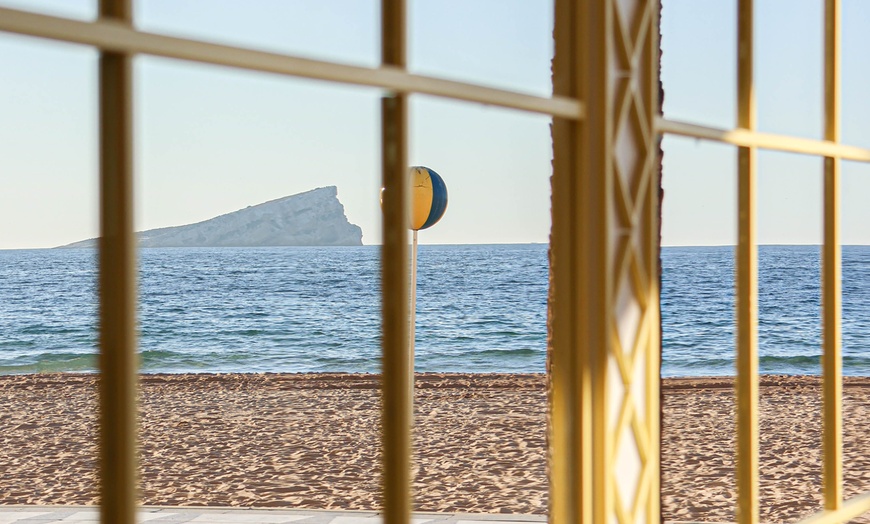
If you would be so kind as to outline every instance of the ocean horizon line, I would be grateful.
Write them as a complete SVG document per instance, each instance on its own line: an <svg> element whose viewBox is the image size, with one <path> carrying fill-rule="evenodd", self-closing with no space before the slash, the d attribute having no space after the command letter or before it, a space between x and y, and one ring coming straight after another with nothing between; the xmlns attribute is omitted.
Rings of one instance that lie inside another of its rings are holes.
<svg viewBox="0 0 870 524"><path fill-rule="evenodd" d="M323 248L346 248L377 247L384 244L364 244L356 246L302 245L248 246L217 246L205 247L183 246L153 247L137 247L137 249L150 250L171 249L194 249L199 250L222 249L244 249ZM490 242L474 243L470 242L448 243L435 243L419 242L419 246L439 246L443 247L458 246L526 246L549 245L549 242L541 241L531 242ZM62 246L36 247L14 247L0 248L0 252L5 251L38 251L64 249L69 250L96 250L96 247L77 247L71 248ZM724 248L728 247L735 248L738 244L726 244L713 243L709 244L662 244L660 248L708 248L719 247ZM822 243L758 243L757 247L823 247ZM870 247L870 244L861 244L841 243L840 247Z"/></svg>

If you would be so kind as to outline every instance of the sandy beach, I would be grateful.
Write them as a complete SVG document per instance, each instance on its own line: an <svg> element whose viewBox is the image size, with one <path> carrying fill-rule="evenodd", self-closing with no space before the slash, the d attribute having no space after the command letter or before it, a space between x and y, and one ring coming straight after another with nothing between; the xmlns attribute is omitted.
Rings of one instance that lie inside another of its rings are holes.
<svg viewBox="0 0 870 524"><path fill-rule="evenodd" d="M734 387L732 379L671 379L664 382L662 441L662 507L666 520L706 520L733 521L736 486L734 477L735 419ZM761 520L765 522L792 522L822 509L821 478L821 391L819 377L764 376L760 380L760 474ZM870 490L870 440L867 427L870 422L870 377L845 377L843 392L843 473L845 498ZM870 515L866 514L850 522L870 522Z"/></svg>
<svg viewBox="0 0 870 524"><path fill-rule="evenodd" d="M142 377L140 411L142 503L152 505L190 505L360 509L379 509L379 379L373 375L305 374L196 375L146 375ZM457 375L425 374L417 377L414 473L415 510L453 512L546 513L546 393L543 375ZM96 504L96 376L80 374L0 376L0 504ZM665 520L729 521L734 519L734 388L730 379L667 379L663 388L662 503ZM790 521L819 509L821 500L820 393L817 377L763 377L761 391L761 488L763 521ZM870 490L870 438L864 437L870 416L870 379L846 379L844 390L844 477L846 496Z"/></svg>

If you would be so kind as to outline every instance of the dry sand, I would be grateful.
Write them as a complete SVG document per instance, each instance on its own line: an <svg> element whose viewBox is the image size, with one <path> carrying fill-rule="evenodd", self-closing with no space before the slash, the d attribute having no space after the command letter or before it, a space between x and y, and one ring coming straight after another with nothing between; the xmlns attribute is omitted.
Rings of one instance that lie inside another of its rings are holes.
<svg viewBox="0 0 870 524"><path fill-rule="evenodd" d="M214 505L346 509L377 509L379 505L379 378L365 375L272 375L143 375L140 406L142 503L157 505ZM414 473L415 509L423 511L546 513L545 430L546 394L542 375L428 375L417 376ZM96 504L95 471L95 375L53 374L0 377L0 504ZM669 379L663 384L662 507L666 520L734 520L734 409L732 381L726 379ZM820 493L820 396L817 379L802 377L763 377L761 392L761 488L763 521L790 521L819 509ZM870 438L863 437L870 417L870 379L847 379L844 390L845 494L870 491Z"/></svg>
<svg viewBox="0 0 870 524"><path fill-rule="evenodd" d="M667 520L707 520L734 521L736 484L734 475L735 441L735 409L733 381L729 379L671 379L664 382L662 433L662 508ZM822 509L821 478L821 391L819 377L764 376L760 380L760 474L761 520L765 522L792 522ZM848 377L844 379L843 400L844 491L846 498L870 490L870 436L867 431L870 420L870 378ZM870 522L870 515L866 514L853 522Z"/></svg>

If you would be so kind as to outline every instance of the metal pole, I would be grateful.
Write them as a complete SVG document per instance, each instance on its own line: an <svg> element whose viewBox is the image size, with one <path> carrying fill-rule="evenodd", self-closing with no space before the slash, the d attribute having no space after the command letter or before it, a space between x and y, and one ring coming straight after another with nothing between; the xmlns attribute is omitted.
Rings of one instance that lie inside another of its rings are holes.
<svg viewBox="0 0 870 524"><path fill-rule="evenodd" d="M384 196L384 212L382 258L383 388L383 418L382 429L383 461L382 480L383 484L384 524L409 524L411 519L411 498L410 457L411 453L410 406L408 375L408 284L408 217L409 195L407 151L407 96L402 93L382 98L382 160ZM406 8L404 0L381 0L382 64L404 69L406 63Z"/></svg>
<svg viewBox="0 0 870 524"><path fill-rule="evenodd" d="M582 233L584 224L595 224L602 228L607 222L598 216L600 196L584 187L582 182L593 182L596 177L585 177L583 161L593 157L583 139L583 123L563 118L554 118L551 129L553 145L553 175L551 179L552 225L550 240L550 295L548 299L549 342L551 346L549 377L549 520L552 524L592 524L594 497L592 431L592 377L590 370L588 340L584 335L590 333L590 327L582 309L585 289L581 280L583 276L600 274L600 268L585 266L590 257L583 257L585 245ZM605 49L594 38L599 35L584 29L584 11L595 6L595 2L580 3L572 0L555 0L554 11L555 54L552 65L554 95L591 100L586 88L596 76L581 73L589 70L589 55ZM592 104L590 113L594 116L600 115L597 104Z"/></svg>
<svg viewBox="0 0 870 524"><path fill-rule="evenodd" d="M383 357L382 361L383 415L383 458L384 524L409 524L411 511L410 484L410 405L408 375L408 242L407 231L408 181L405 157L405 130L407 101L404 95L383 98L383 164L384 210L382 260L382 289Z"/></svg>
<svg viewBox="0 0 870 524"><path fill-rule="evenodd" d="M756 148L741 146L738 150L738 241L736 262L737 278L737 357L736 399L737 403L737 455L736 470L737 492L737 524L753 524L759 522L759 439L757 318L758 308L756 213ZM738 0L738 127L755 131L756 117L753 72L753 0Z"/></svg>
<svg viewBox="0 0 870 524"><path fill-rule="evenodd" d="M136 516L136 393L137 389L136 318L136 250L133 226L132 79L131 55L103 50L100 57L99 76L100 140L100 165L99 320L100 416L100 510L102 523L134 524ZM130 0L105 0L100 3L100 19L131 25L132 17Z"/></svg>
<svg viewBox="0 0 870 524"><path fill-rule="evenodd" d="M822 275L823 303L823 355L822 360L823 394L823 490L826 510L836 510L842 507L843 492L842 439L842 358L841 335L841 259L840 236L840 162L838 158L828 157L824 159L824 231ZM840 143L840 34L841 6L839 0L826 0L825 5L825 131L824 138L834 143Z"/></svg>
<svg viewBox="0 0 870 524"><path fill-rule="evenodd" d="M412 257L410 283L411 290L410 297L410 312L409 341L409 373L411 422L413 426L413 413L415 378L415 333L416 311L417 266L418 236L418 231L414 230L412 236L413 240L412 245Z"/></svg>

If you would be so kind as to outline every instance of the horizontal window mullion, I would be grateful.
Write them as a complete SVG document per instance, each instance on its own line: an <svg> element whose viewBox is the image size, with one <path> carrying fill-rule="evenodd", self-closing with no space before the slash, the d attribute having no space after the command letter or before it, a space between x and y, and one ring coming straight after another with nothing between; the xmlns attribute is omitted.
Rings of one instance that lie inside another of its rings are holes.
<svg viewBox="0 0 870 524"><path fill-rule="evenodd" d="M139 53L263 72L381 88L402 93L418 93L544 114L574 120L583 119L584 106L579 100L556 96L549 98L409 73L400 68L388 66L370 68L304 58L143 32L106 20L87 22L32 13L0 7L0 31L4 31L92 46L105 50L127 53Z"/></svg>
<svg viewBox="0 0 870 524"><path fill-rule="evenodd" d="M656 119L657 132L720 142L743 147L755 147L763 149L783 151L804 154L829 157L862 162L870 162L870 149L840 144L825 140L819 140L783 135L764 133L737 128L733 129L723 129L671 120L660 117Z"/></svg>
<svg viewBox="0 0 870 524"><path fill-rule="evenodd" d="M837 524L847 522L864 513L870 511L870 491L851 498L843 503L840 509L834 511L828 510L823 510L797 522L797 524Z"/></svg>

